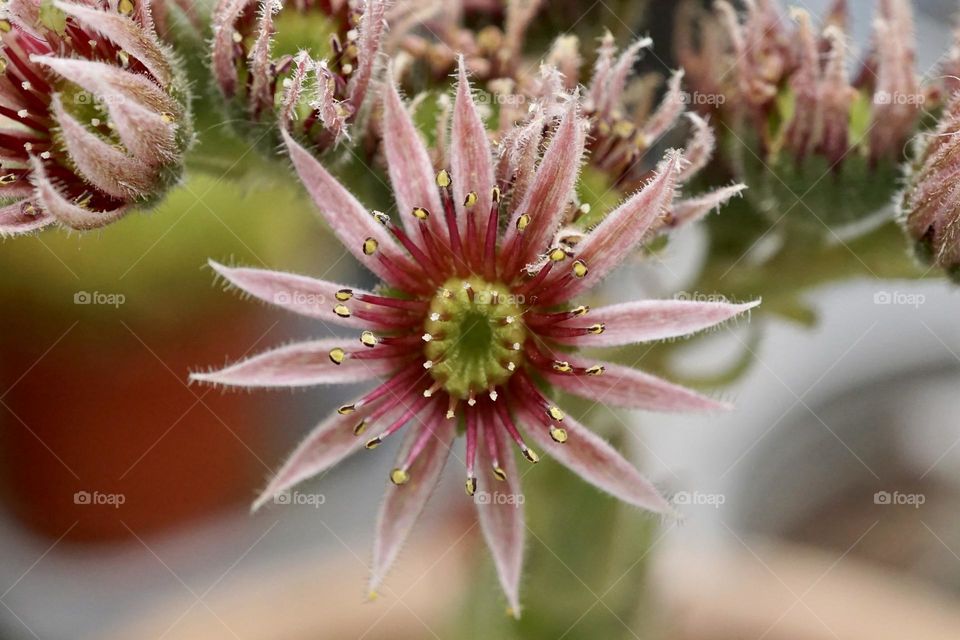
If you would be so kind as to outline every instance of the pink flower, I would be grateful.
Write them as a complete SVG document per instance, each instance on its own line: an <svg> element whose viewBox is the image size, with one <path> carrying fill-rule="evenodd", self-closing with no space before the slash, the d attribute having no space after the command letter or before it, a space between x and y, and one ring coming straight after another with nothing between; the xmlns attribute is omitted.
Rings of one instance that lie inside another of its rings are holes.
<svg viewBox="0 0 960 640"><path fill-rule="evenodd" d="M57 223L75 229L92 229L120 219L131 207L149 205L177 180L182 170L183 153L193 138L188 96L172 53L158 41L148 5L127 0L77 3L12 0L4 6L0 26L0 109L4 121L0 134L1 163L0 194L8 203L0 209L0 235L27 233Z"/></svg>
<svg viewBox="0 0 960 640"><path fill-rule="evenodd" d="M461 62L453 115L448 168L437 172L390 76L383 97L384 150L401 222L368 210L287 133L283 135L293 164L321 212L344 246L383 281L382 291L372 291L280 272L212 265L227 281L254 296L296 312L359 330L359 340L323 339L281 347L214 372L193 374L192 380L231 386L274 387L385 380L370 392L347 405L316 428L294 452L256 502L257 506L364 447L371 449L404 431L405 437L378 520L371 590L379 586L432 490L459 430L466 434L466 491L520 495L521 488L512 445L534 464L543 450L596 486L633 505L656 512L669 512L669 505L648 480L598 436L572 418L550 398L553 389L624 407L666 411L712 411L728 405L629 367L589 359L575 353L575 347L609 347L686 335L732 318L756 305L660 300L625 302L592 310L571 301L594 287L663 222L684 164L680 152L669 151L654 178L574 243L557 241L559 227L568 210L584 150L586 125L571 98L541 157L539 144L503 149L496 162ZM519 612L518 594L525 525L521 500L477 501L480 524L513 611Z"/></svg>
<svg viewBox="0 0 960 640"><path fill-rule="evenodd" d="M385 0L352 1L348 0L310 0L283 5L279 0L220 0L214 13L211 61L214 76L221 93L246 121L273 124L278 116L286 128L301 135L320 148L327 148L346 134L346 126L358 116L372 78L384 30ZM312 38L322 39L325 30L330 31L329 46L323 41L319 51L296 50L297 38L306 27L313 30ZM279 21L279 17L291 14L298 18L299 24ZM302 112L305 116L298 124L293 123ZM307 95L307 86L314 90Z"/></svg>

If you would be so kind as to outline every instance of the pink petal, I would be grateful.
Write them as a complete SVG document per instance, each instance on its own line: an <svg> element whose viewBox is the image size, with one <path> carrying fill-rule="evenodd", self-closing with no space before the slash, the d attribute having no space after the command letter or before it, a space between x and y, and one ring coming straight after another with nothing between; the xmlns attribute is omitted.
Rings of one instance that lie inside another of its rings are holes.
<svg viewBox="0 0 960 640"><path fill-rule="evenodd" d="M318 426L314 428L288 458L280 469L254 503L251 510L255 511L278 495L307 479L321 473L334 466L351 454L363 448L368 439L380 435L407 407L402 401L398 407L384 415L381 419L369 424L361 437L356 436L353 431L358 422L368 416L376 407L362 407L353 413L346 415L334 413ZM417 398L412 397L408 400L407 405Z"/></svg>
<svg viewBox="0 0 960 640"><path fill-rule="evenodd" d="M684 74L681 70L673 73L668 83L667 92L658 107L645 124L643 131L648 145L653 145L675 124L685 109L684 95L681 88L681 82Z"/></svg>
<svg viewBox="0 0 960 640"><path fill-rule="evenodd" d="M237 74L235 55L235 44L233 40L236 24L246 7L255 4L250 0L220 0L212 15L213 29L213 44L211 48L211 69L222 93L228 98L232 98L236 94Z"/></svg>
<svg viewBox="0 0 960 640"><path fill-rule="evenodd" d="M114 210L98 211L90 210L77 205L63 196L52 183L46 173L43 161L35 156L31 156L31 165L33 172L32 180L36 189L35 197L38 205L64 225L77 230L87 230L101 227L120 219L127 211L125 207L121 207Z"/></svg>
<svg viewBox="0 0 960 640"><path fill-rule="evenodd" d="M344 349L349 346L348 340L341 338L329 338L320 340L296 343L268 351L238 362L218 371L190 374L190 380L226 386L265 387L290 387L326 384L348 384L370 380L383 376L398 368L398 359L384 359L364 360L348 358L338 365L331 360L330 351L336 348ZM364 348L358 344L357 349Z"/></svg>
<svg viewBox="0 0 960 640"><path fill-rule="evenodd" d="M559 343L586 347L591 346L604 347L617 346L684 336L714 326L757 306L759 301L740 304L678 300L648 300L613 305L593 310L586 316L566 321L559 326L581 326L587 324L601 323L606 326L602 334L588 334L584 336L553 338Z"/></svg>
<svg viewBox="0 0 960 640"><path fill-rule="evenodd" d="M686 388L633 368L606 362L587 361L564 354L559 359L569 362L570 366L586 368L598 364L604 367L602 375L574 375L558 373L551 368L542 369L542 374L551 385L595 402L629 408L669 412L699 412L732 409L731 405L713 399Z"/></svg>
<svg viewBox="0 0 960 640"><path fill-rule="evenodd" d="M375 258L364 255L363 246L365 239L372 237L379 243L378 251L393 260L404 260L405 256L387 230L307 151L283 129L282 134L295 169L324 219L346 248L363 264L382 279L394 285L400 284L387 268Z"/></svg>
<svg viewBox="0 0 960 640"><path fill-rule="evenodd" d="M29 233L43 228L53 223L55 219L52 215L37 208L35 214L24 213L24 207L29 204L25 200L11 203L0 208L0 237L19 235Z"/></svg>
<svg viewBox="0 0 960 640"><path fill-rule="evenodd" d="M576 181L583 152L585 137L583 122L577 113L578 100L571 99L568 107L533 178L533 182L514 212L507 230L507 243L518 240L516 223L520 215L528 214L531 220L524 232L524 250L520 256L521 264L532 263L536 256L546 251L550 239L560 225Z"/></svg>
<svg viewBox="0 0 960 640"><path fill-rule="evenodd" d="M466 73L464 59L460 55L457 93L454 105L450 154L454 199L458 205L463 202L469 192L477 192L478 201L467 215L475 215L478 223L479 237L484 238L489 209L491 205L491 191L494 185L492 158L491 150L485 126L479 114L471 93L471 89Z"/></svg>
<svg viewBox="0 0 960 640"><path fill-rule="evenodd" d="M378 517L369 589L372 594L376 592L396 558L439 479L457 432L453 422L445 419L443 413L436 412L427 424L417 425L411 424L406 427L409 431L399 453L397 467L401 466L411 448L423 429L430 429L432 434L425 447L419 454L409 469L410 480L400 487L388 481L385 499L381 506Z"/></svg>
<svg viewBox="0 0 960 640"><path fill-rule="evenodd" d="M234 268L225 266L211 260L209 265L230 283L245 292L263 301L279 306L292 312L353 328L369 328L371 323L358 318L354 314L346 318L336 314L333 309L339 302L336 297L337 291L350 290L356 296L367 292L335 283L295 274L277 271L251 268ZM347 301L351 309L359 308L358 303Z"/></svg>
<svg viewBox="0 0 960 640"><path fill-rule="evenodd" d="M400 97L391 70L387 77L383 95L383 143L389 174L393 188L400 217L408 231L416 232L415 219L409 214L414 207L424 207L431 213L430 224L435 233L445 238L446 230L441 222L443 214L434 170L424 143Z"/></svg>
<svg viewBox="0 0 960 640"><path fill-rule="evenodd" d="M101 190L118 199L134 199L141 198L150 193L157 187L158 176L155 171L137 159L130 157L109 143L90 131L64 110L59 95L54 95L52 102L52 109L71 159L82 176Z"/></svg>
<svg viewBox="0 0 960 640"><path fill-rule="evenodd" d="M542 304L551 304L568 300L593 286L622 262L629 253L638 247L651 227L668 208L674 197L675 180L681 166L682 158L680 151L671 150L661 163L655 176L645 186L603 219L601 223L580 242L576 251L576 258L584 262L588 268L588 273L583 277L570 280L561 286L552 286L543 297ZM568 270L554 268L548 281L555 285L560 279L567 277Z"/></svg>
<svg viewBox="0 0 960 640"><path fill-rule="evenodd" d="M568 415L564 419L561 426L567 432L568 440L562 444L552 440L541 418L526 405L521 405L521 414L526 424L525 433L545 452L595 486L632 505L660 513L671 512L671 507L650 481L609 444L589 429L580 424Z"/></svg>
<svg viewBox="0 0 960 640"><path fill-rule="evenodd" d="M478 471L478 488L474 498L477 509L480 527L495 564L498 577L514 616L519 618L519 585L523 560L525 526L523 505L519 499L523 492L512 448L504 441L503 430L498 427L492 430L498 441L498 448L502 453L500 462L506 474L505 482L497 479L486 456L481 455ZM485 501L477 497L482 495L491 498L500 496L503 500L491 499ZM485 450L483 446L478 447L481 452Z"/></svg>
<svg viewBox="0 0 960 640"><path fill-rule="evenodd" d="M277 0L265 0L259 4L259 14L257 18L256 37L249 54L249 73L250 77L249 94L249 106L255 116L272 109L274 104L274 87L271 69L272 62L270 58L271 47L275 29L273 21L274 15L279 12L283 5Z"/></svg>
<svg viewBox="0 0 960 640"><path fill-rule="evenodd" d="M385 28L385 20L386 2L382 0L368 0L361 23L358 28L357 51L357 66L348 82L347 91L350 103L354 111L359 111L363 103L373 75L374 67L377 61Z"/></svg>
<svg viewBox="0 0 960 640"><path fill-rule="evenodd" d="M743 184L736 184L720 188L702 195L677 201L671 207L670 214L665 221L664 226L671 228L677 228L697 221L735 196L740 195L747 187Z"/></svg>
<svg viewBox="0 0 960 640"><path fill-rule="evenodd" d="M55 1L54 5L63 12L73 17L84 26L100 33L134 58L140 61L162 86L169 86L173 80L173 71L168 61L173 55L159 41L154 33L145 29L129 18L114 12L104 11L76 3Z"/></svg>
<svg viewBox="0 0 960 640"><path fill-rule="evenodd" d="M677 183L684 183L704 168L711 158L716 145L716 138L713 130L704 118L694 113L688 113L687 116L691 123L693 131L684 151L683 156L686 161L677 179Z"/></svg>

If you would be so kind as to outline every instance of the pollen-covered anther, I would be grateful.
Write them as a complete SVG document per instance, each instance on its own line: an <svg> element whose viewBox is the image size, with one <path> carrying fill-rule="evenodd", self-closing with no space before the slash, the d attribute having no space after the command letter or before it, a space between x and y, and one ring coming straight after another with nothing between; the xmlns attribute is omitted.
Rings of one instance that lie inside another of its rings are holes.
<svg viewBox="0 0 960 640"><path fill-rule="evenodd" d="M539 462L540 458L536 452L528 448L524 447L521 451L525 458L530 462L535 464Z"/></svg>
<svg viewBox="0 0 960 640"><path fill-rule="evenodd" d="M582 278L586 276L588 272L588 268L585 262L579 260L575 260L572 266L572 274L578 278Z"/></svg>
<svg viewBox="0 0 960 640"><path fill-rule="evenodd" d="M419 220L427 220L430 216L430 212L426 209L422 207L414 207L411 212L413 216Z"/></svg>
<svg viewBox="0 0 960 640"><path fill-rule="evenodd" d="M507 479L507 475L504 469L495 463L492 467L493 472L496 478L501 481L505 481Z"/></svg>
<svg viewBox="0 0 960 640"><path fill-rule="evenodd" d="M467 496L473 496L477 489L477 479L474 477L468 477L465 483L465 488Z"/></svg>
<svg viewBox="0 0 960 640"><path fill-rule="evenodd" d="M390 479L393 484L400 486L405 484L410 481L410 477L409 472L401 468L396 468L391 471L390 475Z"/></svg>
<svg viewBox="0 0 960 640"><path fill-rule="evenodd" d="M353 433L356 436L360 436L366 431L367 422L364 418L363 420L361 420L354 426Z"/></svg>
<svg viewBox="0 0 960 640"><path fill-rule="evenodd" d="M356 408L355 404L347 404L349 405L344 405L338 408L338 413L341 415L348 415L355 412Z"/></svg>
<svg viewBox="0 0 960 640"><path fill-rule="evenodd" d="M335 293L335 297L337 301L344 302L350 300L353 296L353 291L350 289L340 289Z"/></svg>
<svg viewBox="0 0 960 640"><path fill-rule="evenodd" d="M343 304L339 304L334 306L333 310L335 314L342 318L348 318L351 316L351 312L347 306Z"/></svg>
<svg viewBox="0 0 960 640"><path fill-rule="evenodd" d="M472 191L467 193L465 197L463 202L463 206L467 208L473 207L477 202L479 198L478 194L474 191Z"/></svg>
<svg viewBox="0 0 960 640"><path fill-rule="evenodd" d="M552 368L556 371L560 373L569 373L573 372L573 368L568 362L564 361L556 361L552 363Z"/></svg>
<svg viewBox="0 0 960 640"><path fill-rule="evenodd" d="M590 306L581 305L571 310L572 316L581 316L587 314L590 310Z"/></svg>
<svg viewBox="0 0 960 640"><path fill-rule="evenodd" d="M603 374L606 368L602 365L594 365L584 370L587 375L595 376Z"/></svg>
<svg viewBox="0 0 960 640"><path fill-rule="evenodd" d="M568 439L568 435L565 429L560 428L556 427L551 427L549 432L552 439L556 442L561 444L566 443Z"/></svg>
<svg viewBox="0 0 960 640"><path fill-rule="evenodd" d="M523 214L518 217L516 224L517 231L522 232L526 229L529 224L531 220L531 216L527 214Z"/></svg>
<svg viewBox="0 0 960 640"><path fill-rule="evenodd" d="M363 345L370 348L375 347L378 343L378 339L375 334L370 331L366 330L361 333L360 340Z"/></svg>
<svg viewBox="0 0 960 640"><path fill-rule="evenodd" d="M550 418L559 422L563 420L566 414L558 407L553 405L547 408L546 413Z"/></svg>
<svg viewBox="0 0 960 640"><path fill-rule="evenodd" d="M451 187L452 181L450 175L445 168L437 173L436 180L436 184L441 188L445 189Z"/></svg>
<svg viewBox="0 0 960 640"><path fill-rule="evenodd" d="M372 210L371 215L382 225L387 227L390 223L390 217L386 213L376 210Z"/></svg>
<svg viewBox="0 0 960 640"><path fill-rule="evenodd" d="M602 334L605 330L605 323L596 323L587 328L588 333L595 335Z"/></svg>
<svg viewBox="0 0 960 640"><path fill-rule="evenodd" d="M334 364L339 365L346 359L347 353L341 348L337 347L330 350L328 354L329 358Z"/></svg>
<svg viewBox="0 0 960 640"><path fill-rule="evenodd" d="M491 190L491 197L492 201L496 204L500 203L502 196L501 190L498 186L494 186Z"/></svg>
<svg viewBox="0 0 960 640"><path fill-rule="evenodd" d="M377 448L382 442L382 438L378 436L370 439L365 444L365 449L371 450Z"/></svg>
<svg viewBox="0 0 960 640"><path fill-rule="evenodd" d="M379 249L379 242L375 238L369 237L364 240L362 247L363 253L368 256L372 255Z"/></svg>

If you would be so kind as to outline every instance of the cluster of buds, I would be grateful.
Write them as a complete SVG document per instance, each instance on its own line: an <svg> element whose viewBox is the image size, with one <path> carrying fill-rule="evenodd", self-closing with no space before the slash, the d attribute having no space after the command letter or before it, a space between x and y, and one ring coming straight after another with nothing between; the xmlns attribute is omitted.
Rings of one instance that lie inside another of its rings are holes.
<svg viewBox="0 0 960 640"><path fill-rule="evenodd" d="M955 280L960 280L960 196L955 178L960 170L960 93L945 107L935 131L918 136L916 140L916 160L908 169L908 186L903 195L902 202L905 228L915 243L918 256L926 262L944 269Z"/></svg>
<svg viewBox="0 0 960 640"><path fill-rule="evenodd" d="M854 181L877 193L876 184L865 185L867 179L895 174L897 163L903 160L904 144L914 135L927 95L921 88L915 69L913 18L908 0L880 0L869 54L853 77L848 76L849 43L847 6L843 0L835 1L817 29L806 12L794 8L791 22L786 21L773 0L748 2L745 15L740 17L729 2L719 0L712 14L701 14L696 39L689 15L683 15L678 23L678 57L689 73L690 86L697 94L717 97L701 103L718 113L727 128L740 144L763 162L754 174L748 166L746 176L762 184L771 167L795 193L804 193L828 173L845 174L847 192ZM891 193L884 193L878 202L886 203Z"/></svg>
<svg viewBox="0 0 960 640"><path fill-rule="evenodd" d="M0 194L7 204L0 209L0 236L27 233L55 223L80 230L100 227L120 218L133 207L150 205L179 178L184 153L193 138L185 83L176 66L173 55L157 38L148 3L132 0L105 0L81 4L27 0L12 0L3 6L0 30Z"/></svg>
<svg viewBox="0 0 960 640"><path fill-rule="evenodd" d="M319 149L329 148L347 134L347 126L358 117L373 75L384 30L385 1L379 0L297 0L286 6L277 0L221 0L214 13L213 23L212 66L216 83L238 122L267 125L269 134L278 121ZM280 138L261 133L271 147Z"/></svg>

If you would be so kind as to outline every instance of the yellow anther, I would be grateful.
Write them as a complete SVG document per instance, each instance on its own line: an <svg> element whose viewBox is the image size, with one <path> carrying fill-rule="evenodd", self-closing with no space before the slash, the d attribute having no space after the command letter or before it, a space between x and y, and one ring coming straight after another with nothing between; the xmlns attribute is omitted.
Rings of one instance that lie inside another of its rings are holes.
<svg viewBox="0 0 960 640"><path fill-rule="evenodd" d="M408 472L400 468L396 468L391 471L390 476L391 481L395 484L399 486L405 484L410 480L410 476Z"/></svg>
<svg viewBox="0 0 960 640"><path fill-rule="evenodd" d="M380 211L375 210L371 212L373 216L381 225L385 226L389 225L390 219L388 215Z"/></svg>
<svg viewBox="0 0 960 640"><path fill-rule="evenodd" d="M353 430L354 436L359 436L363 434L366 429L367 424L366 420L362 420L356 424Z"/></svg>
<svg viewBox="0 0 960 640"><path fill-rule="evenodd" d="M373 347L378 344L378 340L375 334L370 331L363 331L360 336L360 340L363 345L369 347Z"/></svg>
<svg viewBox="0 0 960 640"><path fill-rule="evenodd" d="M498 186L494 186L491 191L491 198L494 203L500 203L502 195L500 188Z"/></svg>
<svg viewBox="0 0 960 640"><path fill-rule="evenodd" d="M465 486L466 492L468 496L472 496L475 494L477 487L477 479L472 477L468 477L466 481Z"/></svg>
<svg viewBox="0 0 960 640"><path fill-rule="evenodd" d="M0 21L0 32L5 33L11 31L12 27L11 23L8 20L4 19Z"/></svg>
<svg viewBox="0 0 960 640"><path fill-rule="evenodd" d="M594 376L600 375L604 373L605 369L604 365L594 365L586 369L586 373L589 375Z"/></svg>
<svg viewBox="0 0 960 640"><path fill-rule="evenodd" d="M586 276L588 272L587 265L581 260L575 260L572 267L572 272L574 276L578 278L582 278Z"/></svg>
<svg viewBox="0 0 960 640"><path fill-rule="evenodd" d="M575 316L581 316L587 314L591 308L589 306L581 305L571 310L571 314Z"/></svg>
<svg viewBox="0 0 960 640"><path fill-rule="evenodd" d="M121 15L127 16L131 14L135 8L133 2L130 0L120 0L118 6L118 10Z"/></svg>
<svg viewBox="0 0 960 640"><path fill-rule="evenodd" d="M523 214L517 219L516 225L517 231L523 232L530 222L532 218L527 214Z"/></svg>
<svg viewBox="0 0 960 640"><path fill-rule="evenodd" d="M552 366L555 371L562 373L569 373L573 371L572 366L568 362L564 361L555 361Z"/></svg>
<svg viewBox="0 0 960 640"><path fill-rule="evenodd" d="M342 302L348 300L353 297L353 293L351 289L341 289L335 293L335 299Z"/></svg>
<svg viewBox="0 0 960 640"><path fill-rule="evenodd" d="M550 251L549 255L549 259L554 262L560 262L566 258L566 253L562 249L558 247Z"/></svg>
<svg viewBox="0 0 960 640"><path fill-rule="evenodd" d="M348 318L352 315L347 305L339 304L333 307L334 313L340 317L344 318Z"/></svg>
<svg viewBox="0 0 960 640"><path fill-rule="evenodd" d="M369 450L375 449L377 447L382 443L382 439L378 436L367 441L364 447Z"/></svg>
<svg viewBox="0 0 960 640"><path fill-rule="evenodd" d="M552 439L558 443L564 444L568 439L568 435L565 429L554 427L550 427L550 435Z"/></svg>
<svg viewBox="0 0 960 640"><path fill-rule="evenodd" d="M540 459L538 455L532 450L527 448L523 448L522 452L525 458L532 463L538 463Z"/></svg>
<svg viewBox="0 0 960 640"><path fill-rule="evenodd" d="M468 208L473 206L477 203L478 199L478 194L472 190L471 192L467 193L464 199L463 206Z"/></svg>
<svg viewBox="0 0 960 640"><path fill-rule="evenodd" d="M496 478L501 481L505 481L507 477L506 473L504 469L498 466L493 466L493 472Z"/></svg>
<svg viewBox="0 0 960 640"><path fill-rule="evenodd" d="M364 240L363 247L363 253L368 256L373 255L377 251L379 244L377 240L371 237Z"/></svg>
<svg viewBox="0 0 960 640"><path fill-rule="evenodd" d="M437 173L436 182L438 186L442 188L446 188L450 186L452 181L450 176L448 172L444 169Z"/></svg>
<svg viewBox="0 0 960 640"><path fill-rule="evenodd" d="M590 334L597 335L602 334L605 330L605 323L597 323L590 326L587 330Z"/></svg>
<svg viewBox="0 0 960 640"><path fill-rule="evenodd" d="M346 356L346 352L341 348L337 347L330 350L328 355L331 361L335 364L340 365L345 360Z"/></svg>
<svg viewBox="0 0 960 640"><path fill-rule="evenodd" d="M428 218L430 214L429 211L424 208L420 207L414 207L412 210L412 215L420 220L424 220Z"/></svg>
<svg viewBox="0 0 960 640"><path fill-rule="evenodd" d="M546 412L548 416L554 420L558 421L562 421L565 417L565 413L560 409L556 406L550 406Z"/></svg>
<svg viewBox="0 0 960 640"><path fill-rule="evenodd" d="M17 174L11 174L13 173L0 176L0 185L6 185L14 183L18 178Z"/></svg>
<svg viewBox="0 0 960 640"><path fill-rule="evenodd" d="M341 406L338 410L339 415L348 415L355 412L356 406L352 404Z"/></svg>

